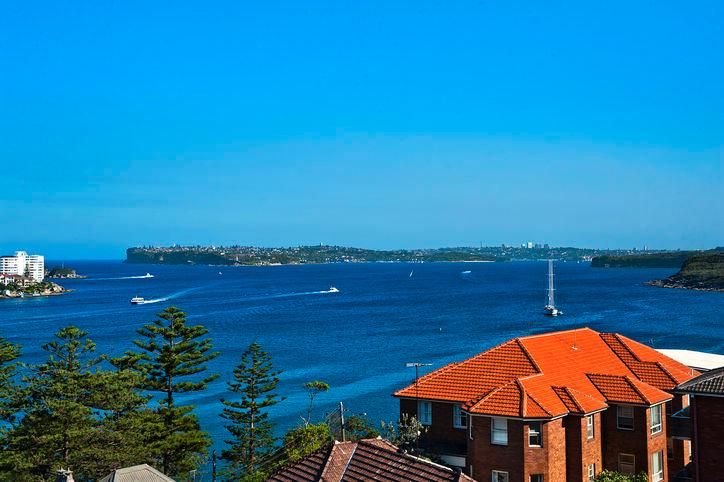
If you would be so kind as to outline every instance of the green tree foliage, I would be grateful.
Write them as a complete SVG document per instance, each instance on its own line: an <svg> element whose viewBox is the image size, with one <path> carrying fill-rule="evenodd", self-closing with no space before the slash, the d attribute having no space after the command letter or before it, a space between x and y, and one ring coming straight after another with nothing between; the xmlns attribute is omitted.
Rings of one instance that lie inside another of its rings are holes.
<svg viewBox="0 0 724 482"><path fill-rule="evenodd" d="M305 420L305 424L309 424L312 422L311 418L314 400L317 394L329 391L330 387L328 383L318 380L313 381L305 382L304 387L308 393L309 399L309 403L307 413L307 417Z"/></svg>
<svg viewBox="0 0 724 482"><path fill-rule="evenodd" d="M627 475L614 471L604 470L593 480L596 482L648 482L649 480L647 475L644 471L636 475Z"/></svg>
<svg viewBox="0 0 724 482"><path fill-rule="evenodd" d="M49 355L45 362L30 367L30 375L23 378L24 387L18 408L23 414L21 420L9 430L3 440L3 449L0 454L0 472L12 475L11 480L44 480L60 467L73 467L79 481L101 477L113 468L139 460L139 440L129 435L133 431L114 433L121 427L134 426L135 412L148 401L134 390L138 379L130 372L105 370L100 366L105 358L94 356L95 344L88 338L86 332L73 325L57 331L54 340L41 347Z"/></svg>
<svg viewBox="0 0 724 482"><path fill-rule="evenodd" d="M264 351L258 343L252 343L242 355L240 363L233 371L233 381L229 382L228 388L237 397L233 400L221 399L224 406L221 416L230 422L225 426L232 436L231 440L225 441L230 447L222 452L222 458L229 462L232 470L247 478L262 476L265 469L264 459L273 452L275 440L272 433L273 426L268 417L267 409L280 401L275 392L281 372L273 370L271 355Z"/></svg>
<svg viewBox="0 0 724 482"><path fill-rule="evenodd" d="M412 451L416 449L417 443L420 437L428 428L420 423L415 416L411 416L403 413L401 418L398 422L396 427L393 422L386 423L382 421L382 431L385 438L402 449Z"/></svg>
<svg viewBox="0 0 724 482"><path fill-rule="evenodd" d="M345 436L348 441L357 441L362 439L375 438L380 436L380 432L374 428L365 413L358 415L351 415L345 418Z"/></svg>
<svg viewBox="0 0 724 482"><path fill-rule="evenodd" d="M159 313L157 319L136 331L142 338L133 342L141 352L130 351L120 358L113 361L116 366L130 369L138 373L141 378L139 385L142 389L160 394L158 407L145 415L145 423L154 428L147 443L147 448L157 461L157 465L164 473L172 475L185 474L198 466L211 442L208 433L202 431L197 417L192 412L193 406L176 404L176 394L203 391L218 375L202 375L207 370L206 363L219 355L212 351L212 340L204 337L209 331L201 325L187 326L185 313L175 307L170 307Z"/></svg>
<svg viewBox="0 0 724 482"><path fill-rule="evenodd" d="M284 435L283 448L285 462L294 462L318 450L327 444L332 443L334 439L328 425L324 422L316 424L309 424L290 430Z"/></svg>
<svg viewBox="0 0 724 482"><path fill-rule="evenodd" d="M16 361L20 354L20 347L0 337L0 421L7 422L12 421L16 410L14 403L18 392L18 388L14 381L18 365Z"/></svg>

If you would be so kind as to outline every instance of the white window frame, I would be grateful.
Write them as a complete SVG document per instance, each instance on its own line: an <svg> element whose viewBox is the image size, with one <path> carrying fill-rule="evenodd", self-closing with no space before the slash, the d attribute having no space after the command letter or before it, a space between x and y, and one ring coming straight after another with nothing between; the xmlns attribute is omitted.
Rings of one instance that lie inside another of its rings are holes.
<svg viewBox="0 0 724 482"><path fill-rule="evenodd" d="M635 455L631 454L623 453L619 453L617 463L618 461L618 472L627 475L636 475L636 468ZM628 461L622 461L622 457L629 458L631 459ZM630 470L625 468L626 466L630 466Z"/></svg>
<svg viewBox="0 0 724 482"><path fill-rule="evenodd" d="M595 436L595 422L594 415L588 415L587 414L586 419L587 439L593 439Z"/></svg>
<svg viewBox="0 0 724 482"><path fill-rule="evenodd" d="M651 407L650 412L650 434L653 435L662 432L663 421L662 404L658 404ZM658 423L655 423L654 418L654 413L658 413Z"/></svg>
<svg viewBox="0 0 724 482"><path fill-rule="evenodd" d="M652 454L652 465L651 469L652 473L652 482L658 482L663 481L664 467L664 461L663 450L656 452ZM655 472L655 466L658 460L659 464L659 470Z"/></svg>
<svg viewBox="0 0 724 482"><path fill-rule="evenodd" d="M492 476L491 478L492 482L509 482L509 474L507 471L493 470L492 471ZM502 479L498 477L500 477L505 477Z"/></svg>
<svg viewBox="0 0 724 482"><path fill-rule="evenodd" d="M496 417L491 417L491 444L498 445L508 445L508 421L506 418ZM496 440L496 434L504 434L504 441L502 441L502 435L500 440ZM496 422L503 425L503 427L496 427Z"/></svg>
<svg viewBox="0 0 724 482"><path fill-rule="evenodd" d="M634 431L634 407L625 405L617 405L617 429L622 430ZM631 427L621 425L621 419L631 419ZM625 411L630 411L630 416L621 414Z"/></svg>
<svg viewBox="0 0 724 482"><path fill-rule="evenodd" d="M543 424L540 422L530 422L528 425L528 447L543 447L543 438L542 434L543 428ZM538 435L538 444L531 443L531 435ZM539 426L537 431L532 429L533 424L537 424Z"/></svg>
<svg viewBox="0 0 724 482"><path fill-rule="evenodd" d="M463 429L467 428L468 424L468 415L464 412L463 412L460 404L453 404L453 427L456 428Z"/></svg>
<svg viewBox="0 0 724 482"><path fill-rule="evenodd" d="M588 470L588 479L589 481L593 481L595 478L596 471L595 468L595 463L591 464L589 464L588 467L587 472Z"/></svg>
<svg viewBox="0 0 724 482"><path fill-rule="evenodd" d="M432 424L432 402L423 400L418 400L417 404L418 420L420 424L428 426Z"/></svg>

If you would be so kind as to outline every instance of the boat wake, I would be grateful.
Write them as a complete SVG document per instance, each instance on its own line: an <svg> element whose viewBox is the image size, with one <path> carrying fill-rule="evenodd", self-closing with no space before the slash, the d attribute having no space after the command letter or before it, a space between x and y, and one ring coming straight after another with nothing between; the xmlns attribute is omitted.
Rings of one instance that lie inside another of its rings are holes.
<svg viewBox="0 0 724 482"><path fill-rule="evenodd" d="M339 293L338 289L331 286L329 290L314 291L304 292L286 293L271 295L251 297L245 300L255 300L272 299L304 296L317 295Z"/></svg>
<svg viewBox="0 0 724 482"><path fill-rule="evenodd" d="M146 275L130 276L121 277L99 278L86 278L86 279L98 281L118 280L135 279L145 279L154 278L155 276L149 273L144 274Z"/></svg>
<svg viewBox="0 0 724 482"><path fill-rule="evenodd" d="M158 298L154 299L146 299L142 301L135 303L139 305L153 304L172 300L190 292L200 289L202 287L195 287L179 291L165 297Z"/></svg>

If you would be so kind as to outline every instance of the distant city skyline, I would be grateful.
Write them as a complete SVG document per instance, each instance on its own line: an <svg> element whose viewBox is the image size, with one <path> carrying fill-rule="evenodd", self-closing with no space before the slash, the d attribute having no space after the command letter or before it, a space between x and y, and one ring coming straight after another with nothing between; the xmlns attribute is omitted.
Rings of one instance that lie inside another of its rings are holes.
<svg viewBox="0 0 724 482"><path fill-rule="evenodd" d="M0 76L0 154L5 170L0 198L0 255L23 250L55 259L123 259L126 247L171 244L290 246L322 243L375 249L444 247L533 243L598 248L701 249L724 245L724 62L724 39L716 19L724 16L722 2L634 4L615 2L604 5L401 2L256 4L219 1L215 6L181 1L169 6L137 2L64 5L52 2L12 5L0 20L0 62L6 75Z"/></svg>

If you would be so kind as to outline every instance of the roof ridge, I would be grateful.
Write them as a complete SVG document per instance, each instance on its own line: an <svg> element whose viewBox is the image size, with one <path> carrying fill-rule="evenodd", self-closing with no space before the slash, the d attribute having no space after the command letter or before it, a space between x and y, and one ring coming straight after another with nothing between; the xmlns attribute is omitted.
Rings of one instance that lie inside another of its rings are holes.
<svg viewBox="0 0 724 482"><path fill-rule="evenodd" d="M650 404L651 402L636 385L633 381L628 375L624 375L625 380L641 398L646 403ZM641 383L645 383L643 382L642 382L639 380Z"/></svg>
<svg viewBox="0 0 724 482"><path fill-rule="evenodd" d="M516 340L520 340L529 339L546 336L552 336L561 334L574 332L581 331L591 331L600 334L602 333L598 332L587 326L583 326L585 327L574 328L566 330L554 331L556 332L541 333L533 335L529 335L515 338Z"/></svg>
<svg viewBox="0 0 724 482"><path fill-rule="evenodd" d="M530 398L541 410L547 414L552 417L553 415L550 411L545 408L544 407L536 398L526 392L525 395L525 398ZM528 412L523 412L524 416Z"/></svg>
<svg viewBox="0 0 724 482"><path fill-rule="evenodd" d="M531 364L537 372L537 374L541 374L543 373L539 366L533 357L524 345L521 340L521 338L516 338L515 340L520 348L528 359Z"/></svg>
<svg viewBox="0 0 724 482"><path fill-rule="evenodd" d="M552 388L560 400L561 396L556 392L556 389L559 389L563 391L568 395L575 406L580 412L584 412L583 408L573 395L570 390L569 387L565 386L556 386ZM564 404L565 406L565 401L561 400Z"/></svg>
<svg viewBox="0 0 724 482"><path fill-rule="evenodd" d="M658 360L654 362L664 373L672 382L675 386L679 383L678 382L671 372L659 361Z"/></svg>
<svg viewBox="0 0 724 482"><path fill-rule="evenodd" d="M356 443L354 442L340 442L336 440L326 446L319 449L318 452L327 448L327 452L325 456L325 462L321 472L319 476L321 481L330 482L325 479L333 457L333 453L337 446L343 443ZM304 457L295 463L295 465L299 463L317 451L316 451L306 457ZM348 465L351 457L346 461Z"/></svg>
<svg viewBox="0 0 724 482"><path fill-rule="evenodd" d="M680 389L686 389L689 387L694 386L700 383L724 376L724 366L722 366L705 372L680 384L675 388Z"/></svg>
<svg viewBox="0 0 724 482"><path fill-rule="evenodd" d="M517 378L514 379L499 386L491 390L486 394L482 397L477 400L477 401L468 407L471 409L487 400L489 398L496 393L509 386L518 382Z"/></svg>

